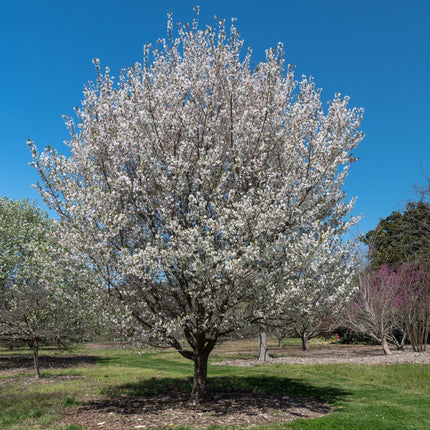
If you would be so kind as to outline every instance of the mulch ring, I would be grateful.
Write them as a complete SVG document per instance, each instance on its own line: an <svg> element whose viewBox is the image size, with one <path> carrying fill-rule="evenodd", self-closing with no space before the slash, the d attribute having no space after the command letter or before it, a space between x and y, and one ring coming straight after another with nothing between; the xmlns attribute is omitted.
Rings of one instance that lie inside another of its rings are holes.
<svg viewBox="0 0 430 430"><path fill-rule="evenodd" d="M314 399L297 397L285 395L267 395L259 393L212 393L209 398L200 406L194 406L190 404L189 395L176 393L167 395L130 397L123 397L115 399L99 399L89 400L77 408L68 408L64 410L62 423L79 424L91 429L106 429L113 430L136 429L171 428L182 426L188 426L194 429L201 429L215 424L224 426L249 425L289 422L299 418L315 418L331 412L331 408L325 403Z"/></svg>

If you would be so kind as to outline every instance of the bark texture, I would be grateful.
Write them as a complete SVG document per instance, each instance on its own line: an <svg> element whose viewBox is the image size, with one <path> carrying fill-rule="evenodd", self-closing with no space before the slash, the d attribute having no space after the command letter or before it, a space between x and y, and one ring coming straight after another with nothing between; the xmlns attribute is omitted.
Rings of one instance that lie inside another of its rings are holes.
<svg viewBox="0 0 430 430"><path fill-rule="evenodd" d="M192 400L194 404L199 405L204 401L205 397L207 377L208 354L203 354L195 358L194 363L194 374L192 394Z"/></svg>
<svg viewBox="0 0 430 430"><path fill-rule="evenodd" d="M261 361L266 361L270 359L270 355L268 353L267 338L267 334L265 330L261 329L259 333L259 356L258 360Z"/></svg>
<svg viewBox="0 0 430 430"><path fill-rule="evenodd" d="M41 376L40 371L39 354L39 342L37 338L36 337L33 341L32 345L33 355L34 368L35 372L35 376L39 379Z"/></svg>
<svg viewBox="0 0 430 430"><path fill-rule="evenodd" d="M386 339L387 338L383 338L382 340L382 344L383 350L385 355L391 355L391 351L389 347L389 345Z"/></svg>
<svg viewBox="0 0 430 430"><path fill-rule="evenodd" d="M310 348L309 343L309 339L307 333L302 333L301 336L302 346L302 350L304 351L308 351Z"/></svg>

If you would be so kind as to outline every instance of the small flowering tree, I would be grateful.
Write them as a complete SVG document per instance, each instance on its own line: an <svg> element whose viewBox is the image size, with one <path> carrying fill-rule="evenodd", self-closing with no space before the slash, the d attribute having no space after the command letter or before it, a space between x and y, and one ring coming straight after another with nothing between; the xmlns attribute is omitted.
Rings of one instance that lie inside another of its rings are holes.
<svg viewBox="0 0 430 430"><path fill-rule="evenodd" d="M398 277L399 289L395 304L399 311L399 325L407 337L415 351L420 352L425 351L429 336L430 318L430 273L428 269L410 264L402 264L396 271Z"/></svg>
<svg viewBox="0 0 430 430"><path fill-rule="evenodd" d="M362 275L360 279L360 288L351 305L347 308L345 324L356 330L367 334L377 341L381 343L386 354L390 353L388 342L395 344L401 350L407 338L415 351L420 352L425 351L428 339L430 322L430 272L425 268L405 263L392 270L388 265L381 266L379 270Z"/></svg>
<svg viewBox="0 0 430 430"><path fill-rule="evenodd" d="M67 121L72 137L68 144L71 155L66 157L51 149L39 155L34 145L30 143L36 165L43 182L40 190L47 203L61 215L62 238L76 253L88 256L92 266L104 280L105 289L113 299L110 309L114 320L137 341L176 348L180 354L194 362L193 400L198 404L204 397L208 357L220 336L267 316L290 278L295 276L314 237L327 225L347 229L346 217L354 202L345 202L342 187L352 158L351 153L363 136L358 131L362 111L347 108L348 99L337 95L325 108L311 78L295 82L292 69L285 69L282 46L267 51L265 61L251 68L251 53L241 54L242 42L233 23L228 34L222 19L216 28L198 29L197 17L191 26L178 27L178 36L174 38L171 17L168 22L168 39L160 41L160 49L145 48L144 62L124 71L117 86L107 70L102 74L97 60L98 81L85 88L83 106L77 110L78 123Z"/></svg>
<svg viewBox="0 0 430 430"><path fill-rule="evenodd" d="M341 314L345 305L348 304L356 290L353 280L357 265L354 257L355 247L354 243L343 243L341 236L343 229L339 231L333 230L324 231L314 238L315 244L309 247L308 255L302 255L304 261L296 277L289 278L289 284L281 294L278 300L280 318L276 321L275 326L286 327L293 333L301 338L303 350L309 350L309 340L329 331L332 327L332 322L336 320L337 315ZM313 243L310 238L309 244Z"/></svg>
<svg viewBox="0 0 430 430"><path fill-rule="evenodd" d="M44 342L63 344L70 339L82 337L94 328L95 314L83 305L84 299L91 291L91 274L86 270L78 270L79 264L73 265L73 257L58 247L54 238L56 231L55 224L40 209L26 201L15 201L4 198L0 200L0 338L10 341L24 341L33 351L35 374L40 378L39 349ZM85 284L85 290L81 289Z"/></svg>
<svg viewBox="0 0 430 430"><path fill-rule="evenodd" d="M395 341L394 330L398 328L399 314L398 300L400 285L400 280L396 273L387 265L383 265L378 271L365 273L360 276L359 281L359 288L353 300L346 309L342 317L342 323L351 328L357 331L368 335L382 345L384 353L388 355L391 354L389 343Z"/></svg>

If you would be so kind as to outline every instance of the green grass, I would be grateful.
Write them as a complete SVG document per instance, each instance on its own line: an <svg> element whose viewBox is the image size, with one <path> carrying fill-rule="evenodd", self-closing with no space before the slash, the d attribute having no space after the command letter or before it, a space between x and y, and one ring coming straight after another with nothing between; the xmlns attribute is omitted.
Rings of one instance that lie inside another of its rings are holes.
<svg viewBox="0 0 430 430"><path fill-rule="evenodd" d="M365 366L348 364L301 365L272 365L241 368L213 365L209 366L208 390L229 391L237 390L267 393L280 393L321 399L333 407L333 412L321 418L295 421L288 424L253 427L257 429L349 429L393 430L398 429L430 429L430 366L417 364L379 365ZM74 408L89 400L95 400L104 396L114 398L175 391L189 392L191 388L192 364L173 351L165 351L140 354L135 351L118 348L95 349L79 346L66 353L54 350L43 351L41 356L76 358L77 354L92 358L87 366L72 361L72 366L59 369L42 369L43 383L33 380L31 369L18 373L0 374L0 428L15 430L40 428L58 430L85 430L77 424L59 424L65 408ZM213 354L212 362L227 357L231 359L253 353L242 348L235 357L233 342L229 342ZM0 349L0 355L12 355L20 357L29 352L23 350L9 351ZM210 426L212 430L221 428L216 426Z"/></svg>

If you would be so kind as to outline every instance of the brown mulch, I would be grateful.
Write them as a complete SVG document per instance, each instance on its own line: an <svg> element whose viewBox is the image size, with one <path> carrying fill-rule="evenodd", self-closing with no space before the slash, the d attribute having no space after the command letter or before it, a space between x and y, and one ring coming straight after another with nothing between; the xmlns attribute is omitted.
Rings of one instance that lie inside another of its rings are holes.
<svg viewBox="0 0 430 430"><path fill-rule="evenodd" d="M77 408L70 408L65 411L63 423L78 423L89 429L107 429L111 430L132 429L174 428L180 426L188 426L195 429L201 429L214 424L227 426L244 425L250 426L260 424L287 422L300 418L309 418L318 417L330 412L330 407L321 401L285 395L265 395L257 393L215 393L199 407L190 404L189 395L185 394L128 397L88 401L83 405Z"/></svg>

